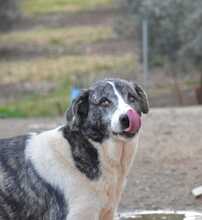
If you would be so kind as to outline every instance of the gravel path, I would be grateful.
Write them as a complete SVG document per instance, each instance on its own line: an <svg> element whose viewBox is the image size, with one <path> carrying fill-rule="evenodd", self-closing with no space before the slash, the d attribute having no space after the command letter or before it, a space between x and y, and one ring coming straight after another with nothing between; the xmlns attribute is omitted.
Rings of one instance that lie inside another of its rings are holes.
<svg viewBox="0 0 202 220"><path fill-rule="evenodd" d="M185 108L176 108L152 109L149 115L144 118L144 125L140 140L139 148L134 165L131 171L123 198L120 207L121 210L144 209L175 209L198 210L202 211L202 199L194 199L191 193L192 188L197 186L202 185L202 107L189 107ZM20 120L8 119L0 120L0 137L6 137L25 133L29 131L35 131L43 129L48 129L54 127L64 121L60 118L55 119L18 119Z"/></svg>

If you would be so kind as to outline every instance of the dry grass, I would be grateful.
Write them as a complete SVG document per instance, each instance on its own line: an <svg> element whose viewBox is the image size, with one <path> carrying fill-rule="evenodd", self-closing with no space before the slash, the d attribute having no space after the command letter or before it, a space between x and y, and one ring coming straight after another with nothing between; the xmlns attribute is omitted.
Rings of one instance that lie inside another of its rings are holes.
<svg viewBox="0 0 202 220"><path fill-rule="evenodd" d="M87 83L95 78L99 78L99 74L103 74L104 72L111 73L121 72L126 73L125 70L132 71L135 67L134 56L130 54L127 54L120 57L110 56L70 56L52 59L44 58L27 61L13 62L0 62L0 73L1 83L17 83L21 81L27 81L31 82L35 81L48 80L55 81L58 86L56 90L44 96L37 95L37 91L32 95L22 97L20 100L13 101L0 107L0 117L22 117L55 116L61 114L65 109L69 100L68 97L71 81Z"/></svg>
<svg viewBox="0 0 202 220"><path fill-rule="evenodd" d="M87 78L97 74L100 72L111 72L122 71L126 69L129 71L135 66L134 60L135 60L134 56L130 54L126 54L122 56L112 56L108 55L102 56L68 56L53 58L42 58L34 59L26 61L9 61L11 62L3 61L0 64L0 73L1 83L14 83L23 81L27 81L52 80L59 80L67 78L72 76L76 74L81 74Z"/></svg>
<svg viewBox="0 0 202 220"><path fill-rule="evenodd" d="M18 44L32 44L40 46L50 46L54 45L59 46L68 46L75 47L79 45L80 44L87 44L94 43L96 42L105 40L114 37L113 31L111 27L99 26L98 27L82 26L83 27L61 28L53 29L49 29L39 28L28 31L18 31L7 33L1 34L0 36L0 40L1 44L15 45Z"/></svg>
<svg viewBox="0 0 202 220"><path fill-rule="evenodd" d="M59 12L63 11L70 12L77 12L83 10L92 10L99 7L106 7L112 5L112 0L56 0L24 0L23 5L22 7L27 14L37 14L55 12Z"/></svg>
<svg viewBox="0 0 202 220"><path fill-rule="evenodd" d="M38 95L37 91L30 95L25 94L19 99L8 103L0 107L0 117L22 117L45 116L51 116L61 114L67 106L69 93L72 81L84 81L88 82L106 72L109 73L130 71L136 66L134 55L128 54L123 54L122 56L106 55L81 55L73 55L59 56L52 54L51 57L40 57L36 58L30 57L17 60L5 60L1 59L0 66L0 74L1 84L26 82L51 81L55 82L57 86L56 90L49 93L44 96ZM84 45L88 45L110 39L115 38L112 28L108 26L82 26L67 28L45 28L38 26L37 28L25 31L17 31L6 33L0 35L0 44L4 46L8 46L9 49L16 48L32 49L37 51L42 48L60 49L79 48ZM24 13L29 16L36 16L47 13L81 12L80 11L99 9L112 6L112 0L27 0L23 0L22 9Z"/></svg>

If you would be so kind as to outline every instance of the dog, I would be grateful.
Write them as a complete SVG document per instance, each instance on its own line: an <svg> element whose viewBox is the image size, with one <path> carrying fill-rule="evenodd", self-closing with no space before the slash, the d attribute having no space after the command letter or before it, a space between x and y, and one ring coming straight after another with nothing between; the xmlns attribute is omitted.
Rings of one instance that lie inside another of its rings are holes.
<svg viewBox="0 0 202 220"><path fill-rule="evenodd" d="M0 140L0 220L112 220L116 212L121 196L134 156L138 134L141 126L141 117L142 113L148 113L149 108L147 96L143 89L137 84L120 79L105 79L95 83L88 89L83 91L72 103L66 114L66 124L57 128L39 133L30 134L13 138Z"/></svg>

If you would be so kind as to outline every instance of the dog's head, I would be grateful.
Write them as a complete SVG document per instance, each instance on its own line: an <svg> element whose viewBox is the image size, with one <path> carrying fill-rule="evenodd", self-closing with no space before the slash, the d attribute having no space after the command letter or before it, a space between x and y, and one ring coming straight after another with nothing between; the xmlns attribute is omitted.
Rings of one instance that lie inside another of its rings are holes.
<svg viewBox="0 0 202 220"><path fill-rule="evenodd" d="M136 135L139 130L141 126L141 113L148 113L149 108L147 96L143 89L138 85L134 83L119 79L110 79L106 80L99 81L93 85L90 89L83 91L80 96L73 101L71 106L67 112L66 116L68 123L72 130L80 131L89 138L97 142L101 142L106 139L110 137L127 140L132 138Z"/></svg>

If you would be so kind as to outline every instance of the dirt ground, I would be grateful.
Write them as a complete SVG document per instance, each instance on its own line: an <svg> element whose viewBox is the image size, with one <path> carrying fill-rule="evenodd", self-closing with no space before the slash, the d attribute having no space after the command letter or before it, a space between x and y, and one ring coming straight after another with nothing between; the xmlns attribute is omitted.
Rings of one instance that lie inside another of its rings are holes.
<svg viewBox="0 0 202 220"><path fill-rule="evenodd" d="M191 191L194 187L202 185L202 107L188 107L186 108L172 108L152 109L149 114L144 119L143 131L141 135L138 153L130 174L123 198L120 206L120 210L137 210L148 209L146 210L156 209L195 210L202 211L202 198L196 199L192 196ZM22 134L31 131L52 128L64 121L60 118L54 118L50 119L20 119L16 120L10 119L4 119L0 120L0 137L5 137Z"/></svg>

